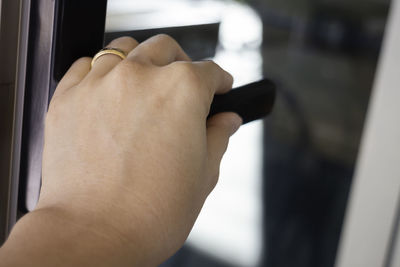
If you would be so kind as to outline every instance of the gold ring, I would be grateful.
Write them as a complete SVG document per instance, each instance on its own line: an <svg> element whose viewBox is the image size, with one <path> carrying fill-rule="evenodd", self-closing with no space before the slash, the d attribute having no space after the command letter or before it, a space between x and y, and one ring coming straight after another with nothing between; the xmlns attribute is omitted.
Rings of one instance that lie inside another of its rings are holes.
<svg viewBox="0 0 400 267"><path fill-rule="evenodd" d="M115 55L119 57L120 57L123 61L126 57L125 53L121 50L117 48L104 48L98 52L93 58L91 64L91 66L92 68L96 60L102 56L109 54Z"/></svg>

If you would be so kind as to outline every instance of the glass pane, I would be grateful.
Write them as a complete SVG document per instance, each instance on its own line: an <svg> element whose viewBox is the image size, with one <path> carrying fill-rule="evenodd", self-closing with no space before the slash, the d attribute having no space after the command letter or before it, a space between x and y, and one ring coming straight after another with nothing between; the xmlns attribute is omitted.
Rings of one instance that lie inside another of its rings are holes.
<svg viewBox="0 0 400 267"><path fill-rule="evenodd" d="M125 34L142 41L157 33L168 33L178 41L194 60L211 58L234 75L236 87L265 77L274 80L278 87L278 96L273 114L263 121L257 121L244 126L231 138L230 145L222 163L219 183L208 199L185 246L162 266L209 266L326 267L333 266L347 200L380 49L390 2L386 0L349 0L343 1L313 0L251 0L247 1L177 0L109 0L107 20L106 41Z"/></svg>

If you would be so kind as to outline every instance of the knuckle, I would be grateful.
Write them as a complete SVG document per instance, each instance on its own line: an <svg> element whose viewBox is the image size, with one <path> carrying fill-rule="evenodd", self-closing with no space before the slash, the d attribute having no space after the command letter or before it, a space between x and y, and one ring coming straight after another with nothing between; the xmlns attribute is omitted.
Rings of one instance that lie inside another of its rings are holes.
<svg viewBox="0 0 400 267"><path fill-rule="evenodd" d="M193 64L192 63L184 62L176 62L174 68L174 72L175 70L178 79L182 81L182 83L186 88L187 86L194 87L198 87L201 83L201 79Z"/></svg>
<svg viewBox="0 0 400 267"><path fill-rule="evenodd" d="M234 78L219 65L215 62L211 60L209 60L204 62L203 61L204 66L208 69L212 70L215 73L217 73L224 76L226 75L230 76L231 80L232 79Z"/></svg>
<svg viewBox="0 0 400 267"><path fill-rule="evenodd" d="M208 189L208 193L211 193L214 189L218 183L220 174L219 170L218 170L212 175L211 175Z"/></svg>
<svg viewBox="0 0 400 267"><path fill-rule="evenodd" d="M74 67L85 65L90 66L92 59L93 58L87 57L82 57L73 62L69 69L71 70Z"/></svg>
<svg viewBox="0 0 400 267"><path fill-rule="evenodd" d="M206 67L206 68L211 69L213 72L222 74L223 76L227 75L231 81L232 82L233 82L233 78L231 74L224 70L220 65L215 62L211 60L207 60L201 63Z"/></svg>
<svg viewBox="0 0 400 267"><path fill-rule="evenodd" d="M141 73L144 67L144 63L143 63L139 61L125 60L121 62L116 66L115 67L112 72L116 75L119 80L121 78L119 77L123 77L125 79L130 77L134 74Z"/></svg>
<svg viewBox="0 0 400 267"><path fill-rule="evenodd" d="M99 79L97 79L93 77L87 76L80 82L79 87L82 88L96 88L98 87L101 80L101 78ZM84 91L86 91L86 89L81 90Z"/></svg>
<svg viewBox="0 0 400 267"><path fill-rule="evenodd" d="M79 58L78 60L76 60L74 64L90 64L92 60L92 58L88 57L83 57Z"/></svg>
<svg viewBox="0 0 400 267"><path fill-rule="evenodd" d="M207 67L215 69L221 70L220 66L212 60L207 60L202 63L206 65L206 67Z"/></svg>
<svg viewBox="0 0 400 267"><path fill-rule="evenodd" d="M114 67L109 74L100 80L97 80L99 87L101 87L104 93L111 99L116 100L114 101L121 100L121 101L126 97L131 97L139 91L140 91L144 84L149 85L152 83L151 79L154 72L150 65L146 62L130 60L124 60Z"/></svg>
<svg viewBox="0 0 400 267"><path fill-rule="evenodd" d="M178 81L176 88L175 86L176 94L180 97L176 98L187 107L194 112L200 114L204 114L208 113L209 107L209 101L210 101L205 89L205 84L201 77L199 72L193 63L185 62L176 62L171 64L172 69L171 70L174 80Z"/></svg>
<svg viewBox="0 0 400 267"><path fill-rule="evenodd" d="M153 37L155 39L158 41L163 42L171 42L176 43L175 39L170 36L170 35L162 33L163 34L158 34Z"/></svg>
<svg viewBox="0 0 400 267"><path fill-rule="evenodd" d="M123 36L118 38L114 40L113 40L111 44L116 43L125 43L138 44L138 41L135 39L129 36Z"/></svg>

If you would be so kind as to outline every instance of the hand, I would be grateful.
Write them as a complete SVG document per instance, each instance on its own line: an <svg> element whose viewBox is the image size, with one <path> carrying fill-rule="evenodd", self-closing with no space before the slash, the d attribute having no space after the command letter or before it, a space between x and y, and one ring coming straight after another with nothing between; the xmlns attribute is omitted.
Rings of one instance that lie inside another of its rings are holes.
<svg viewBox="0 0 400 267"><path fill-rule="evenodd" d="M208 195L214 187L218 179L220 162L228 144L228 139L241 125L241 118L233 113L223 113L206 120L214 94L226 93L232 86L232 77L212 61L192 62L173 39L164 35L158 35L140 44L130 38L121 38L114 41L108 46L124 50L128 56L124 61L114 55L106 55L99 58L91 70L89 58L83 58L75 62L58 86L50 105L46 121L43 161L43 183L39 203L35 212L62 222L66 229L71 229L78 236L91 235L90 240L109 242L119 249L118 257L125 257L130 266L135 263L139 266L154 266L165 260L180 248L187 237ZM103 257L111 257L106 253L99 254L99 261L105 263Z"/></svg>

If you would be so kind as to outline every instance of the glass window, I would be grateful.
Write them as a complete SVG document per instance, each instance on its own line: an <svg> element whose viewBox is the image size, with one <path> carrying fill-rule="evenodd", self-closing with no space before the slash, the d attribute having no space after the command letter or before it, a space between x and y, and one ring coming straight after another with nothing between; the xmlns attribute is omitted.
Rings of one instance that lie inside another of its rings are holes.
<svg viewBox="0 0 400 267"><path fill-rule="evenodd" d="M210 266L321 267L333 266L351 182L383 35L390 1L386 0L299 0L295 1L279 0L219 1L207 0L109 0L106 31L106 41L122 35L130 35L140 42L157 33L167 33L174 37L195 61L210 57L234 75L236 87L265 77L277 83L278 95L273 113L263 121L257 121L244 126L231 138L230 145L222 163L219 183L208 199L185 246L162 266Z"/></svg>

